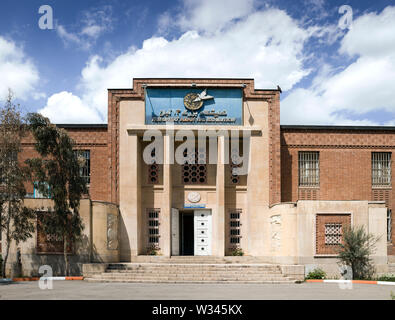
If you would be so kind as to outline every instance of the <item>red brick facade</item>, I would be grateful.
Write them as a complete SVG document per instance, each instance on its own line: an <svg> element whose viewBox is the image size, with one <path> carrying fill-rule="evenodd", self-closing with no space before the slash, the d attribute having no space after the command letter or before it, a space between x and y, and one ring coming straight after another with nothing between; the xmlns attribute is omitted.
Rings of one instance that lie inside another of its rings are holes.
<svg viewBox="0 0 395 320"><path fill-rule="evenodd" d="M362 200L385 201L388 208L394 211L395 193L393 187L395 183L395 164L394 160L395 152L395 128L337 127L324 127L282 126L281 133L281 202L294 202L298 200ZM319 151L320 171L320 187L312 188L299 187L298 180L298 151ZM372 163L371 156L372 152L392 152L392 183L390 188L376 188L372 186ZM392 218L392 239L395 240L395 222ZM395 250L391 247L389 253L395 254Z"/></svg>
<svg viewBox="0 0 395 320"><path fill-rule="evenodd" d="M90 150L90 190L89 188L90 196L93 200L110 201L109 182L109 165L107 139L107 125L58 125L64 128L74 140L76 143L76 149L86 150ZM22 163L27 159L39 156L35 150L33 137L30 135L25 137L22 143L22 151L18 158L18 160ZM27 193L33 193L33 185L27 184Z"/></svg>
<svg viewBox="0 0 395 320"><path fill-rule="evenodd" d="M119 104L122 99L143 101L144 97L143 84L190 86L193 81L198 86L227 87L244 85L243 94L246 100L263 100L268 102L269 174L270 193L269 198L270 205L282 202L295 202L299 200L366 200L385 201L388 208L395 209L395 191L392 187L395 183L395 128L333 127L280 126L280 90L255 90L253 79L133 79L133 89L109 89L108 94L108 125L58 125L65 129L76 142L76 149L90 150L90 198L119 204ZM320 164L320 182L318 187L299 187L298 178L298 151L318 151ZM371 152L392 152L392 186L387 188L373 188L371 173ZM30 136L23 140L23 151L19 157L21 162L36 155L33 138ZM395 217L392 221L393 242L395 240ZM27 192L33 193L33 186L29 185ZM389 252L395 255L395 245Z"/></svg>

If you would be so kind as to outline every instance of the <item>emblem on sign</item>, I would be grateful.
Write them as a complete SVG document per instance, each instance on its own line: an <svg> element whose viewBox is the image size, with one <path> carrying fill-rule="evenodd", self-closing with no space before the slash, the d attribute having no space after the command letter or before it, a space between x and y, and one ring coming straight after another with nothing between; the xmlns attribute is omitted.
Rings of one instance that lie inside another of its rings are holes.
<svg viewBox="0 0 395 320"><path fill-rule="evenodd" d="M197 192L190 192L187 197L188 200L192 203L196 203L200 201L201 197L199 193Z"/></svg>
<svg viewBox="0 0 395 320"><path fill-rule="evenodd" d="M208 95L207 94L207 89L206 89L199 94L197 93L188 93L184 98L184 104L187 109L192 111L196 111L202 107L205 100L213 99L215 97Z"/></svg>

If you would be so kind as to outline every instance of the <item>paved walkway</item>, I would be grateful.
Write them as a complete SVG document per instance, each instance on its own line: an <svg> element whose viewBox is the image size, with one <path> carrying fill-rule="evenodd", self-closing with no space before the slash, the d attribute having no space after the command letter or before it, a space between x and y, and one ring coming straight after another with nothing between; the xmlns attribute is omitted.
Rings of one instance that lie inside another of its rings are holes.
<svg viewBox="0 0 395 320"><path fill-rule="evenodd" d="M231 284L150 284L128 283L89 283L82 281L53 281L53 290L40 290L37 282L22 282L5 285L0 285L0 300L7 299L89 299L128 299L155 300L212 299L222 299L226 300L239 299L263 300L270 299L280 300L285 299L382 299L391 300L391 290L395 295L395 286L387 286L354 284L352 289L342 289L336 284L309 283L272 285L246 284L235 285Z"/></svg>

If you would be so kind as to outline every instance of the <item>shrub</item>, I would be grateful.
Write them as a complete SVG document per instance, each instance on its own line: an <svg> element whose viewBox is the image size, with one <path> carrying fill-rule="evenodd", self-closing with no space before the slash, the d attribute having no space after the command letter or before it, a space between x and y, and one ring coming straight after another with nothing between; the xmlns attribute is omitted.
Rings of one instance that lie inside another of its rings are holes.
<svg viewBox="0 0 395 320"><path fill-rule="evenodd" d="M327 275L326 275L325 271L324 271L320 268L315 268L315 269L309 272L305 278L306 279L325 279Z"/></svg>
<svg viewBox="0 0 395 320"><path fill-rule="evenodd" d="M240 248L236 247L232 249L231 254L233 256L243 256L244 254L244 252L242 248Z"/></svg>
<svg viewBox="0 0 395 320"><path fill-rule="evenodd" d="M147 249L147 255L158 255L160 251L160 248L156 245L150 245Z"/></svg>
<svg viewBox="0 0 395 320"><path fill-rule="evenodd" d="M351 267L353 279L363 280L372 278L375 272L375 270L370 256L374 251L374 247L379 239L372 234L366 232L363 226L357 227L345 226L343 233L343 243L340 244L338 257L343 264Z"/></svg>
<svg viewBox="0 0 395 320"><path fill-rule="evenodd" d="M383 275L377 278L377 281L384 281L395 282L395 274L389 274L387 275Z"/></svg>

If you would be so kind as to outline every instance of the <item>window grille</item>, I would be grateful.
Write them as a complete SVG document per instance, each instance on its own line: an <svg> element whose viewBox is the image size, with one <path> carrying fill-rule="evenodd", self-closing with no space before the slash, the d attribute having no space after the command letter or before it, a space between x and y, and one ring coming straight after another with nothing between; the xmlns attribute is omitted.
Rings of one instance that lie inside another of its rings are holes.
<svg viewBox="0 0 395 320"><path fill-rule="evenodd" d="M152 162L154 163L148 164L148 182L152 184L158 184L159 182L159 166L155 161ZM155 147L151 152L151 155L154 159L155 155Z"/></svg>
<svg viewBox="0 0 395 320"><path fill-rule="evenodd" d="M159 236L160 238L159 229L159 217L160 209L148 209L148 243L151 245L159 245Z"/></svg>
<svg viewBox="0 0 395 320"><path fill-rule="evenodd" d="M325 245L338 245L341 243L342 235L342 224L340 223L326 223L325 226Z"/></svg>
<svg viewBox="0 0 395 320"><path fill-rule="evenodd" d="M391 186L391 153L387 152L372 152L372 186Z"/></svg>
<svg viewBox="0 0 395 320"><path fill-rule="evenodd" d="M90 184L90 150L74 150L74 153L77 158L81 161L80 166L80 176L84 178L87 184Z"/></svg>
<svg viewBox="0 0 395 320"><path fill-rule="evenodd" d="M240 176L234 173L233 169L239 168L241 165L241 158L238 153L240 152L236 149L232 149L231 153L230 170L230 175L231 183L234 184L238 184L240 180Z"/></svg>
<svg viewBox="0 0 395 320"><path fill-rule="evenodd" d="M241 245L240 244L241 234L241 225L240 221L242 209L233 209L229 212L230 230L229 228L230 232L229 234L230 238L230 244L237 246Z"/></svg>
<svg viewBox="0 0 395 320"><path fill-rule="evenodd" d="M387 240L388 242L392 242L392 211L393 210L389 209L387 211Z"/></svg>
<svg viewBox="0 0 395 320"><path fill-rule="evenodd" d="M182 166L182 178L184 184L205 184L207 180L207 173L206 156L205 151L201 150L197 153L194 153L189 156ZM185 149L183 153L184 157L188 157L187 149Z"/></svg>
<svg viewBox="0 0 395 320"><path fill-rule="evenodd" d="M318 187L319 185L320 170L319 169L319 152L299 152L299 186L314 187Z"/></svg>

